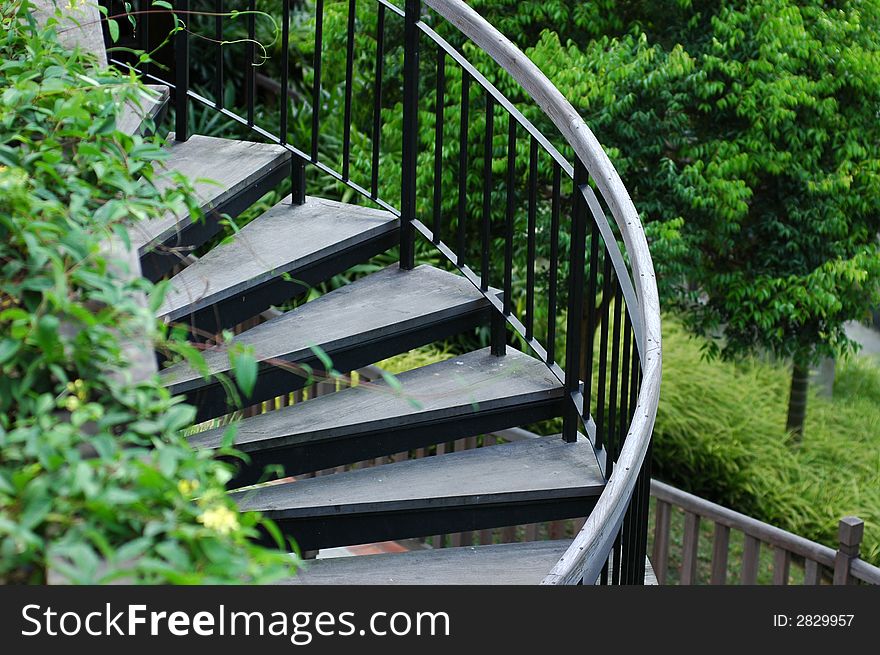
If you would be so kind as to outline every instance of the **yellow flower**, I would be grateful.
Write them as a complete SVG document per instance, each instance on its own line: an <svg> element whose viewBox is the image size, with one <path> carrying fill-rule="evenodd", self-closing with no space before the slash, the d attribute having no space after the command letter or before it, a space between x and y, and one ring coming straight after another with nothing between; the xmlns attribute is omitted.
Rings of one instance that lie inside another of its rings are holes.
<svg viewBox="0 0 880 655"><path fill-rule="evenodd" d="M199 480L184 480L186 479L178 481L178 489L181 495L188 496L192 495L199 487Z"/></svg>
<svg viewBox="0 0 880 655"><path fill-rule="evenodd" d="M80 405L80 400L75 396L68 396L65 402L65 408L70 412L75 411Z"/></svg>
<svg viewBox="0 0 880 655"><path fill-rule="evenodd" d="M83 380L79 379L72 382L68 382L66 386L67 390L72 393L75 393L79 400L85 402L87 399L88 394L87 394Z"/></svg>
<svg viewBox="0 0 880 655"><path fill-rule="evenodd" d="M207 528L212 529L222 534L227 534L239 528L237 514L226 506L220 505L204 511L196 519Z"/></svg>

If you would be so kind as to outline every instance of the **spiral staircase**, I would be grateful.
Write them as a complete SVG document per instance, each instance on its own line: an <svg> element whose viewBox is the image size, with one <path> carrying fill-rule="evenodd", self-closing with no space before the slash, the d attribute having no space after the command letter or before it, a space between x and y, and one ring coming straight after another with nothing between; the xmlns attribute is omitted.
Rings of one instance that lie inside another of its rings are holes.
<svg viewBox="0 0 880 655"><path fill-rule="evenodd" d="M229 487L241 509L263 512L305 551L578 517L587 521L573 539L483 545L311 561L291 583L542 584L610 582L639 583L643 580L651 430L657 404L660 370L659 313L652 265L642 229L625 189L593 136L567 102L526 57L460 0L411 2L400 8L379 0L380 21L399 18L404 26L404 149L400 209L341 172L336 177L366 197L372 207L305 195L304 169L334 174L319 157L254 126L254 142L188 134L187 104L200 102L230 114L189 88L187 32L175 35L176 74L173 81L145 75L153 96L139 107L124 107L119 128L131 132L161 123L173 97L178 117L163 167L194 180L205 218L171 214L130 226L144 276L170 283L157 317L189 328L194 340L248 323L232 340L251 349L261 364L247 406L294 393L309 383L304 371L350 370L482 327L491 332L493 345L401 374L244 418L238 422L235 446L248 455ZM598 355L569 339L563 367L556 363L552 344L538 344L530 317L518 318L510 303L512 273L491 281L439 239L439 218L431 228L416 212L412 122L418 111L418 40L449 44L421 19L428 7L491 57L518 81L558 128L575 155L573 166L451 46L438 56L462 66L470 82L487 90L487 113L500 105L510 117L511 135L526 130L534 153L539 146L550 155L556 176L552 202L559 214L558 178L573 175L571 243L567 291L568 334L580 333L579 320L592 320ZM159 371L163 385L197 407L197 421L211 427L192 435L193 447L212 450L223 445L225 425L204 423L229 415L228 395L218 376L232 374L228 346L209 347L203 354L211 376L180 362ZM563 416L563 434L446 453L434 445ZM401 261L285 311L273 310L353 267L397 247ZM198 258L191 253L215 241L224 217L237 217L289 179L293 192ZM450 266L415 265L412 241L423 236L449 258ZM435 455L352 470L354 462L419 449ZM599 295L618 299L600 321L591 303L584 319L580 306ZM594 187L607 205L613 220L599 221ZM284 479L264 483L266 466L282 467ZM590 368L585 376L569 375L585 360ZM336 468L332 475L308 477L310 472Z"/></svg>

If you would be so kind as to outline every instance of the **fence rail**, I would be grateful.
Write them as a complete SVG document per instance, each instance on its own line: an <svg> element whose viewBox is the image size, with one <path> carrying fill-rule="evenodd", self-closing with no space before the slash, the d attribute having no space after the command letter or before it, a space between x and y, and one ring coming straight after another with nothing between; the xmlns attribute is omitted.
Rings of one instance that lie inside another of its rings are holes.
<svg viewBox="0 0 880 655"><path fill-rule="evenodd" d="M673 507L684 513L684 528L679 576L679 585L698 584L698 551L701 520L712 521L713 527L710 584L717 585L727 584L732 530L743 533L743 545L740 584L757 584L761 547L768 546L773 551L772 584L789 585L793 559L804 569L804 584L813 585L827 583L838 585L863 583L880 585L880 569L858 558L864 530L864 522L856 517L845 517L840 520L838 534L839 544L836 550L657 481L651 480L651 494L656 500L652 562L659 584L667 584L670 571L670 530Z"/></svg>

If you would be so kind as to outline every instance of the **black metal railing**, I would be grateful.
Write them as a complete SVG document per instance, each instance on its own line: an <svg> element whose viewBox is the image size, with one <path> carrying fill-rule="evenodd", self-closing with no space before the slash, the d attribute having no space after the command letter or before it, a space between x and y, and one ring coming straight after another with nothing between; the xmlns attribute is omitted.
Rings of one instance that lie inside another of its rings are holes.
<svg viewBox="0 0 880 655"><path fill-rule="evenodd" d="M524 56L460 0L406 0L401 8L385 0L279 1L280 35L266 71L277 76L277 116L261 103L256 85L257 32L254 0L175 1L174 79L166 79L153 67L146 77L174 88L175 139L187 140L191 103L211 109L265 140L286 147L293 155L291 191L294 204L305 203L306 173L327 178L400 217L400 267L415 266L419 235L486 296L496 314L490 338L493 353L501 355L510 342L526 347L545 362L566 390L561 433L566 441L589 437L610 484L596 518L585 526L583 554L567 553L566 572L548 581L570 581L579 575L613 584L638 582L644 570L650 473L650 442L659 386L659 316L652 264L637 215L622 184L588 129L558 92ZM477 47L501 65L488 72L476 67L452 41ZM296 43L313 43L311 56L291 57L292 18L296 18ZM203 29L211 40L199 39L199 48L214 55L197 57L203 79L193 77L193 44ZM328 155L321 144L332 135L342 152ZM243 40L223 41L232 30L243 32ZM228 66L227 56L241 57L245 66ZM513 88L516 103L499 90L499 86ZM556 127L551 138L534 124ZM308 134L291 129L292 123L310 126ZM336 71L336 54L344 50L344 65ZM401 172L396 179L381 173L388 169ZM624 461L623 471L615 477L615 464ZM142 0L135 9L146 10L150 0ZM232 106L223 101L231 87ZM291 92L301 101L292 107Z"/></svg>

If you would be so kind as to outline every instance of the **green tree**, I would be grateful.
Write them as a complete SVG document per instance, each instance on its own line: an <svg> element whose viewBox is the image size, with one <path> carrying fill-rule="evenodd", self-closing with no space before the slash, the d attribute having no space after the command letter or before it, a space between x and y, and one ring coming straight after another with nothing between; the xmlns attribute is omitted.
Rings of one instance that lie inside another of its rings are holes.
<svg viewBox="0 0 880 655"><path fill-rule="evenodd" d="M671 238L657 254L666 299L681 309L690 330L710 337L706 352L728 358L766 351L794 362L788 427L799 436L804 423L808 367L822 356L838 356L853 348L843 329L846 321L863 318L880 299L880 252L877 235L880 230L880 126L876 117L880 104L880 5L877 1L828 3L769 0L747 3L681 0L671 3L629 2L609 7L587 28L595 38L584 44L563 41L554 33L545 31L528 52L585 115L602 143L607 145L644 217Z"/></svg>

